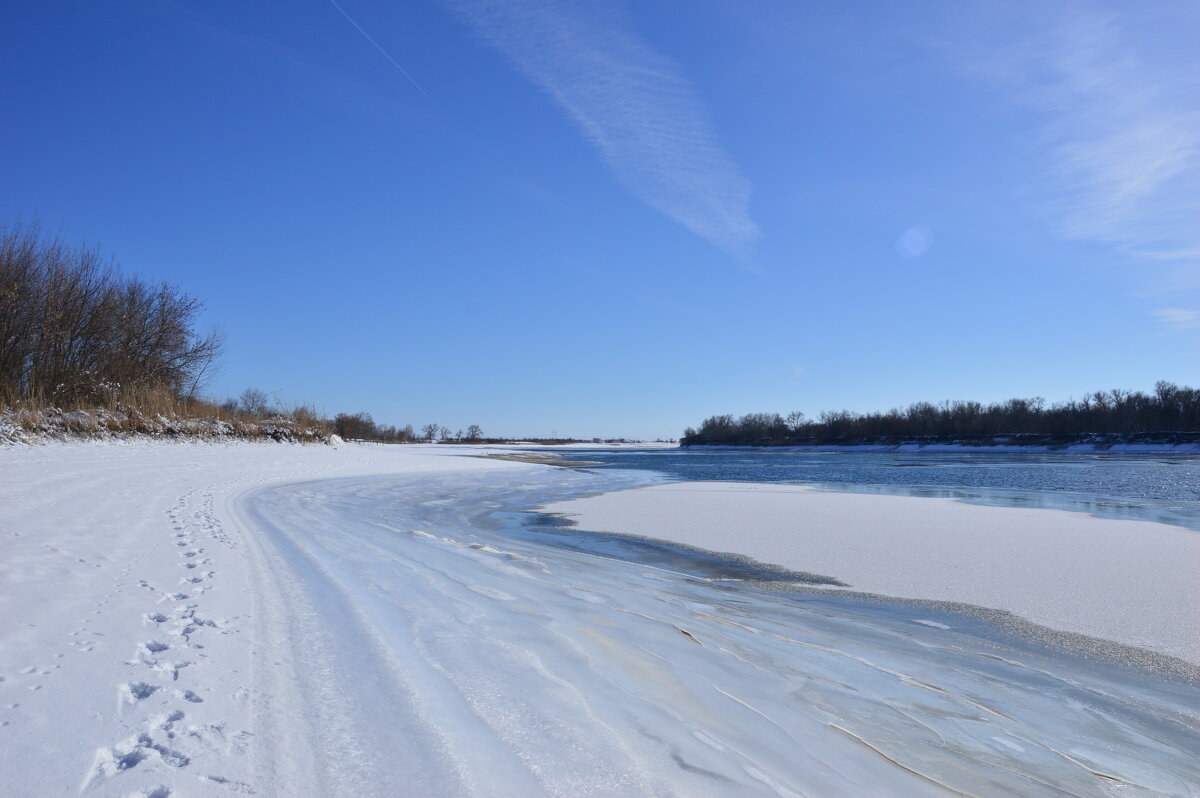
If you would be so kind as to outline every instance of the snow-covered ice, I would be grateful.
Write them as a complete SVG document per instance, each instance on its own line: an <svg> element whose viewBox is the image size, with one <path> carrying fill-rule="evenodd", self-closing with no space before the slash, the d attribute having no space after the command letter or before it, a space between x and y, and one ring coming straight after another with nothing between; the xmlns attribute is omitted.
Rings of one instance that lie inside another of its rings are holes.
<svg viewBox="0 0 1200 798"><path fill-rule="evenodd" d="M1194 795L1200 782L1200 703L1193 683L987 635L987 625L946 612L838 595L771 593L700 575L553 546L522 532L523 510L549 501L638 484L630 473L597 474L447 455L445 447L59 444L0 453L0 795L530 796L535 795Z"/></svg>
<svg viewBox="0 0 1200 798"><path fill-rule="evenodd" d="M549 505L544 510L568 515L583 529L647 536L717 551L732 551L772 565L834 577L854 590L890 596L962 603L1009 611L1035 623L1149 649L1200 665L1200 532L1163 523L1099 518L1082 512L977 505L951 499L837 492L796 485L719 482L687 482L644 487Z"/></svg>

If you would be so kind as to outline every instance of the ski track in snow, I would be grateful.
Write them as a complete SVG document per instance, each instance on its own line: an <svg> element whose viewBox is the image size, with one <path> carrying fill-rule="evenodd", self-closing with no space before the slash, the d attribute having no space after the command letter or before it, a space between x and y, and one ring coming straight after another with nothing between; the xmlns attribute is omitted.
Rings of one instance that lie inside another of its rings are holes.
<svg viewBox="0 0 1200 798"><path fill-rule="evenodd" d="M80 794L98 796L248 795L265 792L252 786L257 766L253 748L258 717L251 596L256 575L249 569L243 530L228 527L227 501L260 484L350 472L397 470L393 460L368 447L350 453L326 447L142 443L138 444L60 444L0 451L0 698L0 795L10 798ZM452 458L416 458L416 469L463 467ZM398 470L414 470L411 457ZM264 794L285 795L271 786Z"/></svg>
<svg viewBox="0 0 1200 798"><path fill-rule="evenodd" d="M1200 706L1195 687L960 632L951 616L916 617L827 598L814 600L734 589L695 576L583 554L497 533L494 513L635 479L449 457L435 448L105 444L0 451L0 794L7 796L267 796L910 795L1200 796Z"/></svg>

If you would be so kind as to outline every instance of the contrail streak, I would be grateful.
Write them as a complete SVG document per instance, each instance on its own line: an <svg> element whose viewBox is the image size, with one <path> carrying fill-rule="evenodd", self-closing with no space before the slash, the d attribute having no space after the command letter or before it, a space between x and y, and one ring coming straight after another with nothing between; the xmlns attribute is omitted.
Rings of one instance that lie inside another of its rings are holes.
<svg viewBox="0 0 1200 798"><path fill-rule="evenodd" d="M413 77L375 40L334 0L328 0L357 30L423 94L428 94Z"/></svg>

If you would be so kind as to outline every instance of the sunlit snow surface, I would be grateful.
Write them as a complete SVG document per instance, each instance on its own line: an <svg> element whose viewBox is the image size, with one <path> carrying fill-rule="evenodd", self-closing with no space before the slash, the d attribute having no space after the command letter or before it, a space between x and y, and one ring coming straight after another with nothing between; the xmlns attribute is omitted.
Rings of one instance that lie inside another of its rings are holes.
<svg viewBox="0 0 1200 798"><path fill-rule="evenodd" d="M284 725L261 738L282 794L358 795L420 795L942 795L1200 795L1200 696L1195 685L996 636L978 619L904 604L758 589L735 581L553 545L521 526L522 510L551 500L641 483L638 475L530 471L330 480L268 488L249 494L240 505L244 522L260 531L267 572L276 576L259 597L262 669L276 681Z"/></svg>

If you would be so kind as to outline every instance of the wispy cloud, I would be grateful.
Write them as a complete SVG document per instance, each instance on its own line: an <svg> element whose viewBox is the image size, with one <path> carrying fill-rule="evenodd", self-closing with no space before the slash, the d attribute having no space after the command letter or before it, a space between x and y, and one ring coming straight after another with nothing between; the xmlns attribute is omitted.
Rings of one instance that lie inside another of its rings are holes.
<svg viewBox="0 0 1200 798"><path fill-rule="evenodd" d="M993 27L989 43L965 51L964 64L993 78L1039 108L1045 120L1035 142L1035 156L1044 159L1044 181L1036 189L1062 236L1108 243L1133 256L1154 260L1195 259L1200 242L1200 115L1188 70L1197 67L1196 59L1151 58L1156 42L1143 35L1140 41L1120 17L1091 5L1006 5L1004 19L988 18Z"/></svg>
<svg viewBox="0 0 1200 798"><path fill-rule="evenodd" d="M506 56L523 75L551 97L602 155L620 182L636 197L708 241L734 254L742 254L760 234L748 211L750 185L718 143L704 105L675 62L642 42L613 3L602 0L446 0L487 42Z"/></svg>
<svg viewBox="0 0 1200 798"><path fill-rule="evenodd" d="M1173 332L1183 332L1200 328L1200 312L1194 310L1179 308L1163 308L1154 312L1155 316Z"/></svg>

